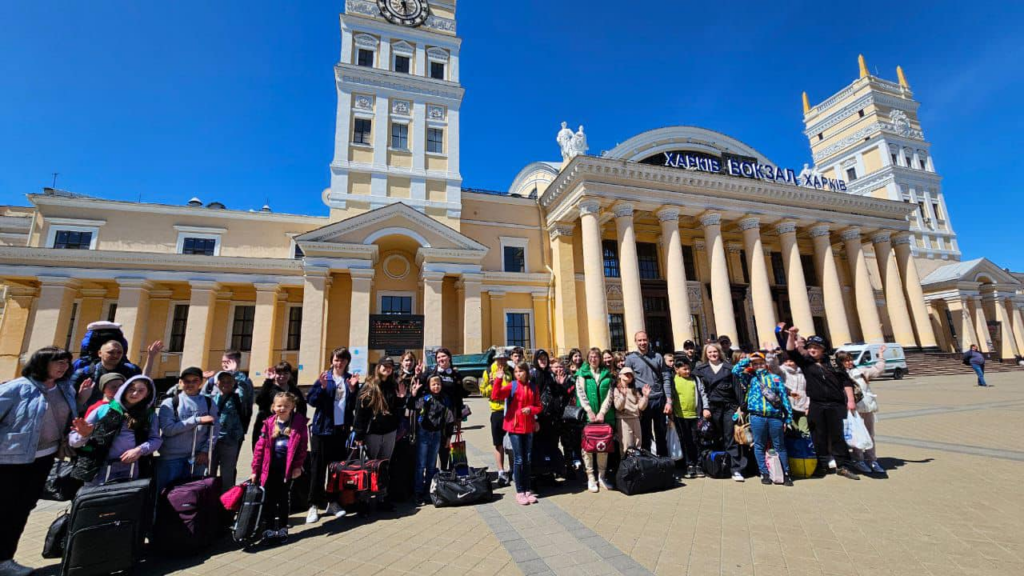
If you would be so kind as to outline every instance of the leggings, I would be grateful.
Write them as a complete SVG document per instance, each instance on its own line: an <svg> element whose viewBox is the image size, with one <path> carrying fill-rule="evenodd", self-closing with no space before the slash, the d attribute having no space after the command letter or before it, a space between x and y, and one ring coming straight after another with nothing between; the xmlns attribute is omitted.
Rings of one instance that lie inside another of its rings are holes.
<svg viewBox="0 0 1024 576"><path fill-rule="evenodd" d="M845 406L834 404L824 404L812 401L808 411L808 418L810 425L815 449L821 470L827 470L827 463L830 456L835 459L838 468L849 467L851 462L849 450L843 432L843 420L848 416Z"/></svg>

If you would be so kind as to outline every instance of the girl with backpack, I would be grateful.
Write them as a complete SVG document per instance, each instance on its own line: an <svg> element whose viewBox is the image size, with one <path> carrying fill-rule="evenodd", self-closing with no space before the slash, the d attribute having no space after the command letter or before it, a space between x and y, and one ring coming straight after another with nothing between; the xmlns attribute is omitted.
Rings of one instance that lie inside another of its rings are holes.
<svg viewBox="0 0 1024 576"><path fill-rule="evenodd" d="M131 378L120 386L111 401L100 406L85 418L76 418L72 423L72 430L69 436L69 445L77 450L77 458L71 476L87 485L97 485L113 479L133 479L144 476L140 460L151 455L160 448L162 441L154 407L156 395L155 385L149 377L139 375Z"/></svg>
<svg viewBox="0 0 1024 576"><path fill-rule="evenodd" d="M271 408L273 414L263 421L253 456L251 482L258 483L265 489L264 513L268 519L268 527L263 534L263 539L284 541L288 536L288 521L290 510L291 483L302 474L302 468L308 453L308 433L306 416L296 411L299 398L288 392L280 392L275 395Z"/></svg>
<svg viewBox="0 0 1024 576"><path fill-rule="evenodd" d="M576 374L576 393L579 404L585 410L588 423L606 423L614 428L616 420L612 393L613 377L608 367L602 365L602 351L595 347L588 350L587 361ZM583 460L587 475L589 492L599 492L599 484L607 490L612 490L611 485L605 478L608 461L608 453L602 453L583 452ZM596 461L596 477L595 474L595 459Z"/></svg>
<svg viewBox="0 0 1024 576"><path fill-rule="evenodd" d="M411 394L407 398L407 407L416 414L415 419L417 427L416 444L415 499L418 506L424 505L427 500L428 489L437 469L437 460L443 431L446 426L455 420L450 399L442 391L442 382L440 376L432 376L429 380L429 392L421 396L417 396L422 385L418 382L412 383Z"/></svg>
<svg viewBox="0 0 1024 576"><path fill-rule="evenodd" d="M493 397L497 400L505 400L504 429L508 434L512 445L513 457L513 475L516 488L516 500L521 506L535 503L539 500L530 489L530 483L533 436L538 427L536 418L542 409L539 390L536 385L530 378L530 365L521 361L514 369L514 381L505 383L503 371L499 368L495 375Z"/></svg>

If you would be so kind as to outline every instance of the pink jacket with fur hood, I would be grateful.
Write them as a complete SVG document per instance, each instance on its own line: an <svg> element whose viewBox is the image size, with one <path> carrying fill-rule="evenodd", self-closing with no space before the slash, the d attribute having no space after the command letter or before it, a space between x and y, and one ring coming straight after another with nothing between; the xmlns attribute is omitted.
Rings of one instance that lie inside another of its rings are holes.
<svg viewBox="0 0 1024 576"><path fill-rule="evenodd" d="M308 453L308 434L307 419L303 414L295 413L292 420L285 471L285 481L291 479L292 470L301 470ZM264 421L260 435L254 450L252 464L252 474L258 474L259 485L265 485L270 472L273 446L272 438L274 431L276 415L272 415Z"/></svg>

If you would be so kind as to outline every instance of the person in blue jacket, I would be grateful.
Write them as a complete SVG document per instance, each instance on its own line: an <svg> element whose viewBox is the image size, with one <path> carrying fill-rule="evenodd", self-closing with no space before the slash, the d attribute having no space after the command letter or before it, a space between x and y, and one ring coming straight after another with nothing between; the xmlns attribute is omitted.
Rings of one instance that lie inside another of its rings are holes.
<svg viewBox="0 0 1024 576"><path fill-rule="evenodd" d="M68 351L58 347L48 346L34 352L23 369L21 377L0 385L0 508L3 512L3 519L0 523L0 574L26 576L34 570L18 564L13 559L30 513L35 507L43 490L48 474L77 413L76 393L66 378L73 357Z"/></svg>
<svg viewBox="0 0 1024 576"><path fill-rule="evenodd" d="M309 499L310 506L306 519L307 525L319 521L319 509L326 506L326 514L341 518L346 513L337 501L328 503L325 488L325 478L328 464L346 459L345 446L355 419L355 399L358 392L359 376L350 374L351 353L343 346L332 351L331 368L323 372L308 392L307 404L315 408L310 437L310 457L311 477Z"/></svg>
<svg viewBox="0 0 1024 576"><path fill-rule="evenodd" d="M769 440L775 450L782 465L785 485L792 487L784 438L784 432L787 426L792 426L792 409L790 404L788 391L780 377L770 372L767 367L766 357L761 352L756 352L741 360L733 367L732 372L741 382L747 393L741 410L749 416L750 428L754 438L754 453L762 479L762 484L772 484L765 458Z"/></svg>

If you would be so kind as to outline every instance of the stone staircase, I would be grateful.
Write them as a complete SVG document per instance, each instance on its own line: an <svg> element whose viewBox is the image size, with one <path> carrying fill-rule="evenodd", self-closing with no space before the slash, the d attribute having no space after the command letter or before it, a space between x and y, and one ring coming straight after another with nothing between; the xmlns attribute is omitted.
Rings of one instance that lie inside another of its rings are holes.
<svg viewBox="0 0 1024 576"><path fill-rule="evenodd" d="M906 360L909 372L909 377L923 377L941 375L973 375L971 368L962 364L962 355L939 352L918 352L906 351ZM986 374L991 373L1003 372L1024 371L1024 368L1008 362L1004 364L990 354L985 366Z"/></svg>

